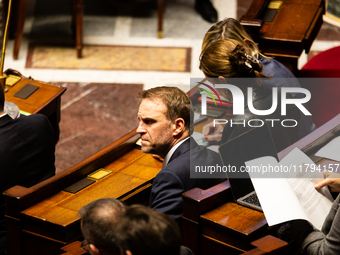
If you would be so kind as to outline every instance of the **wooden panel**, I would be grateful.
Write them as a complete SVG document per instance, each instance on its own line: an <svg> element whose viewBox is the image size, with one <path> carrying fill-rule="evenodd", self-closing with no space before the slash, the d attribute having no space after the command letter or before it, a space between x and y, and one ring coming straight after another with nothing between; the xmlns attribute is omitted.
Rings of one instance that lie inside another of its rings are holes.
<svg viewBox="0 0 340 255"><path fill-rule="evenodd" d="M232 247L246 251L250 249L250 242L265 235L267 227L267 223L263 213L251 209L237 204L233 202L229 202L201 216L202 231L202 235L218 240Z"/></svg>
<svg viewBox="0 0 340 255"><path fill-rule="evenodd" d="M62 252L64 252L63 255L79 255L86 254L86 252L80 248L81 243L80 241L76 241L66 246L62 247Z"/></svg>
<svg viewBox="0 0 340 255"><path fill-rule="evenodd" d="M323 22L322 16L325 12L325 0L283 0L280 8L277 12L273 21L269 22L262 21L262 17L265 11L269 1L265 0L254 0L251 6L245 15L241 17L240 22L250 33L252 37L259 45L260 50L266 55L273 57L280 57L281 62L295 74L297 71L297 61L304 49L308 53L311 45L315 39L320 29Z"/></svg>
<svg viewBox="0 0 340 255"><path fill-rule="evenodd" d="M248 255L276 254L287 254L288 247L287 243L286 243L279 239L269 235L267 235L251 243L251 247L252 247L250 251L244 251L240 249L235 249L231 247L212 238L207 237L203 237L200 241L202 244L203 249L214 246L213 248L206 251L202 250L203 253L211 253L212 251L216 254L220 254L237 255L241 254ZM80 247L81 241L75 241L61 248L63 255L78 255L87 254Z"/></svg>
<svg viewBox="0 0 340 255"><path fill-rule="evenodd" d="M20 73L16 71L8 68L5 72L7 75L12 74L21 77L21 80L13 86L8 86L9 91L5 93L5 100L13 103L17 105L19 109L32 114L36 113L40 113L45 115L49 120L54 130L55 136L55 140L58 141L59 137L60 108L61 96L67 89L60 86L53 85L40 81L32 79L34 78L24 76ZM34 85L40 87L33 94L26 99L22 99L14 96L20 90L28 84Z"/></svg>
<svg viewBox="0 0 340 255"><path fill-rule="evenodd" d="M152 180L162 167L162 163L154 158L149 154L144 154L135 143L140 136L133 131L85 160L45 181L30 188L16 186L4 192L6 203L6 208L9 254L29 254L33 247L41 246L43 248L34 254L59 254L61 247L76 240L81 237L80 224L80 219L77 213L81 207L97 199L107 197L115 197L127 203L146 203L149 196ZM112 173L74 194L62 190L70 185L82 179L99 168L103 168L112 171Z"/></svg>
<svg viewBox="0 0 340 255"><path fill-rule="evenodd" d="M253 245L257 247L263 251L268 252L268 253L274 250L278 251L283 252L287 251L288 246L287 243L279 239L269 235L266 236L251 243Z"/></svg>
<svg viewBox="0 0 340 255"><path fill-rule="evenodd" d="M114 169L115 172L87 187L75 194L63 191L57 193L51 197L40 202L32 207L22 211L23 216L28 218L30 217L35 218L58 225L65 226L72 224L77 220L79 220L78 211L85 205L100 198L107 197L113 197L118 198L123 197L125 193L134 189L145 183L154 177L160 171L161 164L154 159L148 154L144 154L140 149L133 149L122 157L124 158L128 158L132 159L124 165L120 164L120 159L117 160L108 167L104 166L103 168L109 170ZM116 161L119 168L114 166ZM145 164L148 160L149 164Z"/></svg>
<svg viewBox="0 0 340 255"><path fill-rule="evenodd" d="M12 73L21 77L20 81L12 87L9 86L9 91L5 93L5 100L16 104L20 109L25 111L31 113L31 114L40 112L52 114L54 110L47 109L45 108L49 108L49 104L62 95L66 90L66 88L49 84L44 82L35 80L31 78L27 78L23 76L19 73L10 69L5 71L6 74L10 74ZM33 94L26 99L22 99L14 96L17 92L21 90L21 89L28 84L34 85L40 87Z"/></svg>
<svg viewBox="0 0 340 255"><path fill-rule="evenodd" d="M200 244L201 226L200 215L201 215L229 201L232 201L232 194L228 180L224 182L205 190L198 188L193 189L186 192L182 194L183 200L183 209L182 226L182 230L183 244L188 247L192 250L195 255L199 254Z"/></svg>

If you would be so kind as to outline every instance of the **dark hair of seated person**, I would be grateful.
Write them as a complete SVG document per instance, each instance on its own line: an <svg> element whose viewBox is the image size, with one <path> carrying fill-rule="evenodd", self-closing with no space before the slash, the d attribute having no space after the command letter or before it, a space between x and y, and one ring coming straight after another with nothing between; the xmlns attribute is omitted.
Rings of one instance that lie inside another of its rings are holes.
<svg viewBox="0 0 340 255"><path fill-rule="evenodd" d="M116 199L112 198L104 198L93 201L80 209L79 214L81 218L81 227L82 233L88 245L93 245L103 254L112 254L110 255L120 254L121 249L119 245L116 241L116 225L125 210L125 205L120 201Z"/></svg>
<svg viewBox="0 0 340 255"><path fill-rule="evenodd" d="M141 205L132 205L126 209L125 213L118 223L115 230L117 239L124 251L128 250L134 255L180 255L180 249L181 241L179 228L175 221L165 214L162 213L148 207Z"/></svg>

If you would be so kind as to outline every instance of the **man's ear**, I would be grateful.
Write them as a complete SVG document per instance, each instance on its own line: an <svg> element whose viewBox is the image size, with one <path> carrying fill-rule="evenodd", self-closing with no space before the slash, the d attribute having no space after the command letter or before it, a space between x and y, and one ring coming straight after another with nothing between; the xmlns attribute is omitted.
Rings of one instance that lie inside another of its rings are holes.
<svg viewBox="0 0 340 255"><path fill-rule="evenodd" d="M93 244L89 244L89 246L88 244L89 248L91 251L93 255L99 255L100 254L100 250Z"/></svg>
<svg viewBox="0 0 340 255"><path fill-rule="evenodd" d="M177 118L173 123L173 133L172 131L173 136L177 136L183 133L185 129L185 122L183 118Z"/></svg>
<svg viewBox="0 0 340 255"><path fill-rule="evenodd" d="M127 255L133 255L131 251L130 250L126 250L125 253Z"/></svg>

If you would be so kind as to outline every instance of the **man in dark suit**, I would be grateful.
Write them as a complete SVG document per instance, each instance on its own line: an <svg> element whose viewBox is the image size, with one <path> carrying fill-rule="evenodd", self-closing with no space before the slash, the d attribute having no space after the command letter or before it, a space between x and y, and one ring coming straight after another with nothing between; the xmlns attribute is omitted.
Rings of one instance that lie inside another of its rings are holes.
<svg viewBox="0 0 340 255"><path fill-rule="evenodd" d="M138 113L139 125L137 129L137 133L141 134L142 152L155 154L164 159L162 169L153 180L151 193L149 201L149 206L159 211L166 213L180 224L181 217L183 212L183 206L182 193L193 188L198 187L204 189L208 188L221 182L225 179L190 178L190 171L193 171L195 166L216 166L216 164L222 165L218 154L203 147L198 145L190 136L191 132L193 114L191 114L190 99L184 92L177 88L173 87L157 87L138 93L141 100Z"/></svg>
<svg viewBox="0 0 340 255"><path fill-rule="evenodd" d="M2 87L0 85L0 188L2 193L6 190L16 185L20 185L26 187L32 186L54 175L55 171L54 160L55 162L55 149L54 132L48 120L44 115L36 114L29 116L21 116L17 119L13 119L8 115L4 113L4 95ZM4 213L5 215L5 201L1 195L0 202L0 254L6 254L6 231Z"/></svg>

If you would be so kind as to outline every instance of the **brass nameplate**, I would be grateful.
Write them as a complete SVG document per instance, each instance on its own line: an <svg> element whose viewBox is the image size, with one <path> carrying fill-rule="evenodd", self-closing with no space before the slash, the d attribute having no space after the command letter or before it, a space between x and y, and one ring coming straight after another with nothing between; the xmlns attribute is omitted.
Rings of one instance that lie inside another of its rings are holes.
<svg viewBox="0 0 340 255"><path fill-rule="evenodd" d="M268 9L280 9L281 5L282 5L283 1L271 1L268 6Z"/></svg>
<svg viewBox="0 0 340 255"><path fill-rule="evenodd" d="M90 178L92 178L98 180L103 178L112 173L112 171L106 170L101 168L87 176Z"/></svg>
<svg viewBox="0 0 340 255"><path fill-rule="evenodd" d="M13 86L22 79L21 78L21 77L13 75L8 75L6 78L6 82L5 84L9 86Z"/></svg>

